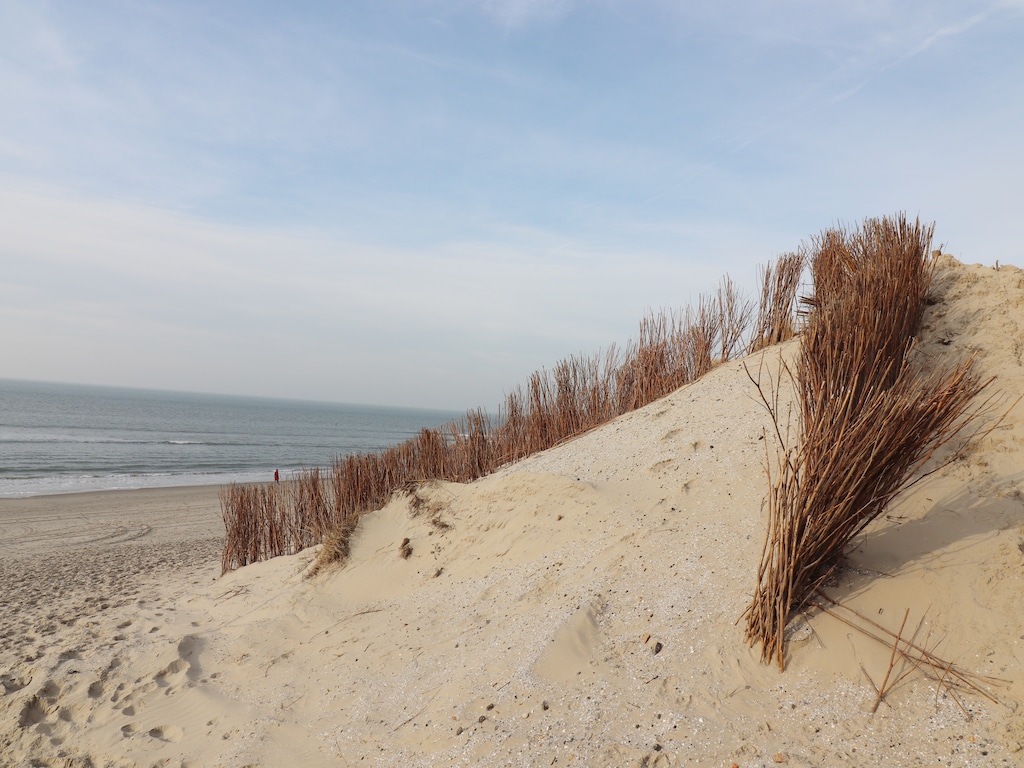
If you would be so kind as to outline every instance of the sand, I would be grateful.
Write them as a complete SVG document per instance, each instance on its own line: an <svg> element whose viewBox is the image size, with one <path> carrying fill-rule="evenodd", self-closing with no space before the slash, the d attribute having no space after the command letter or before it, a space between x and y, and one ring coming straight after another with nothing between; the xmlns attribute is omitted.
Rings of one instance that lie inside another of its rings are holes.
<svg viewBox="0 0 1024 768"><path fill-rule="evenodd" d="M0 576L4 625L0 659L0 764L19 766L356 766L540 765L637 766L1024 765L1024 405L1018 406L973 453L941 469L900 499L859 541L830 594L895 632L908 608L918 641L968 671L1001 679L986 686L996 701L968 694L957 703L919 671L911 670L871 713L891 651L825 614L810 612L792 625L785 673L762 663L737 623L752 593L764 532L766 415L743 368L774 370L797 350L794 342L729 364L651 406L473 484L434 483L361 520L346 567L305 580L313 550L248 567L219 579L219 510L214 489L98 494L0 503L0 524L6 545ZM1024 271L964 265L944 259L920 347L940 363L971 352L1009 397L1024 392Z"/></svg>

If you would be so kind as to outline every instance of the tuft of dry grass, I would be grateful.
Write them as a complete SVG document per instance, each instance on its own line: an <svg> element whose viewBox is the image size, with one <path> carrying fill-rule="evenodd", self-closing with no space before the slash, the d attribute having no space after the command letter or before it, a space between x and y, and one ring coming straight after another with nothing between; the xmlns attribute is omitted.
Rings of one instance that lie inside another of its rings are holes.
<svg viewBox="0 0 1024 768"><path fill-rule="evenodd" d="M344 518L337 524L327 529L323 536L322 545L312 565L306 574L306 578L313 578L331 566L340 564L345 562L349 556L352 537L358 525L359 516L354 514Z"/></svg>
<svg viewBox="0 0 1024 768"><path fill-rule="evenodd" d="M851 540L884 511L896 495L921 477L917 474L938 448L955 440L966 446L972 427L985 423L990 402L976 399L992 381L981 381L970 358L948 369L929 368L914 352L914 340L928 293L934 263L929 254L933 228L898 217L867 220L860 229L829 229L814 242L812 268L815 295L803 300L808 308L795 374L801 442L796 448L787 444L778 410L762 390L761 397L773 416L781 445L780 463L774 476L769 466L768 525L754 598L745 612L748 642L761 645L763 659L784 666L784 630L791 616L805 606L835 570Z"/></svg>
<svg viewBox="0 0 1024 768"><path fill-rule="evenodd" d="M701 377L716 365L748 350L752 331L763 341L772 337L759 327L794 329L795 281L801 269L785 259L764 271L764 286L771 286L771 294L760 296L758 326L752 328L753 306L744 300L733 282L725 277L715 295L703 296L687 311L652 313L641 321L638 339L622 348L614 347L590 356L572 356L532 374L524 385L510 390L495 422L480 408L438 429L424 429L413 438L380 452L337 457L326 471L315 469L299 473L287 494L272 487L231 485L220 496L227 536L222 561L222 572L323 542L312 574L347 557L349 543L361 513L383 507L396 492L433 479L467 483L517 460L552 447L650 403Z"/></svg>

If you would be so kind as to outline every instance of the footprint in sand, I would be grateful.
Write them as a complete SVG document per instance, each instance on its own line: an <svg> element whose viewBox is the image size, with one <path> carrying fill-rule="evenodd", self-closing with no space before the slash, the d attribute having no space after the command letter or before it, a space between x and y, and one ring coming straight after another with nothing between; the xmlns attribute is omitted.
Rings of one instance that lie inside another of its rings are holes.
<svg viewBox="0 0 1024 768"><path fill-rule="evenodd" d="M60 695L62 689L55 681L50 680L45 683L43 687L39 692L39 697L47 699L52 705Z"/></svg>
<svg viewBox="0 0 1024 768"><path fill-rule="evenodd" d="M651 474L659 474L672 468L675 463L674 459L664 459L650 466L647 471Z"/></svg>
<svg viewBox="0 0 1024 768"><path fill-rule="evenodd" d="M113 693L110 699L110 702L116 704L121 698L123 693L127 687L126 683L123 682L118 684Z"/></svg>
<svg viewBox="0 0 1024 768"><path fill-rule="evenodd" d="M16 692L26 687L31 682L31 678L26 679L22 677L9 674L0 675L0 683L8 694Z"/></svg>
<svg viewBox="0 0 1024 768"><path fill-rule="evenodd" d="M160 687L169 687L180 683L184 678L190 666L187 661L179 658L172 662L166 667L155 675L153 679Z"/></svg>
<svg viewBox="0 0 1024 768"><path fill-rule="evenodd" d="M31 698L22 708L19 718L19 726L22 728L27 728L43 722L47 716L48 710L46 705L38 694Z"/></svg>
<svg viewBox="0 0 1024 768"><path fill-rule="evenodd" d="M159 687L167 689L167 693L171 693L177 690L187 680L193 683L201 678L202 670L199 661L199 655L204 642L196 636L188 635L180 640L177 648L179 657L155 674L152 679Z"/></svg>
<svg viewBox="0 0 1024 768"><path fill-rule="evenodd" d="M151 737L167 742L174 743L179 742L182 738L184 733L181 727L173 726L159 726L152 729L148 732Z"/></svg>
<svg viewBox="0 0 1024 768"><path fill-rule="evenodd" d="M186 675L190 681L198 681L202 676L202 668L200 662L200 654L204 647L204 643L203 639L195 635L187 635L179 641L178 650L179 658L187 663L188 667Z"/></svg>

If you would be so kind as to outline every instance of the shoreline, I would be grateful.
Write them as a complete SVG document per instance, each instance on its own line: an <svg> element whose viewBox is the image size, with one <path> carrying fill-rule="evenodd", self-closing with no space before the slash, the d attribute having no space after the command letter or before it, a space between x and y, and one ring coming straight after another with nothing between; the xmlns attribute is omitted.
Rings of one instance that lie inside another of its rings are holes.
<svg viewBox="0 0 1024 768"><path fill-rule="evenodd" d="M130 488L85 490L36 494L31 496L13 497L0 497L0 507L9 503L25 502L42 499L59 499L69 497L83 497L104 494L114 495L143 493L180 492L185 495L191 492L207 491L220 488L225 484L219 483L204 484L172 485Z"/></svg>
<svg viewBox="0 0 1024 768"><path fill-rule="evenodd" d="M232 483L255 484L273 481L273 469L249 472L201 473L195 472L173 473L145 473L130 475L108 475L83 478L77 477L60 482L60 476L9 479L0 481L0 501L96 493L150 490L164 490L181 488L222 487ZM289 468L281 470L281 477L286 478L300 470Z"/></svg>

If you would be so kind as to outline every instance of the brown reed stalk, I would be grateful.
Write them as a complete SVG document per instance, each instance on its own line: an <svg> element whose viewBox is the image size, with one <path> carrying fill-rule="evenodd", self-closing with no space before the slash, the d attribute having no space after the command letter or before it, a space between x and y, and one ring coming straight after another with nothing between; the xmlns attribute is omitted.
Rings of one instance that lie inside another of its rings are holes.
<svg viewBox="0 0 1024 768"><path fill-rule="evenodd" d="M931 278L930 244L932 228L898 218L870 220L857 230L828 230L818 241L812 269L816 281L795 374L802 441L798 447L783 445L778 471L770 481L768 500L769 520L754 598L746 611L748 642L761 645L763 659L784 666L784 631L789 620L833 574L850 542L909 484L938 448L958 438L969 439L968 428L988 417L990 400L978 403L976 398L990 384L975 373L973 357L947 370L927 370L910 355ZM769 405L779 435L780 414Z"/></svg>
<svg viewBox="0 0 1024 768"><path fill-rule="evenodd" d="M903 640L902 635L904 629L911 609L907 608L902 623L894 641L887 670L883 679L878 688L876 699L870 711L872 714L876 712L884 697L888 690L889 681L896 664L897 653L900 652L900 644Z"/></svg>

